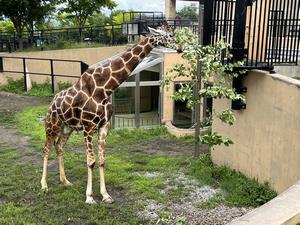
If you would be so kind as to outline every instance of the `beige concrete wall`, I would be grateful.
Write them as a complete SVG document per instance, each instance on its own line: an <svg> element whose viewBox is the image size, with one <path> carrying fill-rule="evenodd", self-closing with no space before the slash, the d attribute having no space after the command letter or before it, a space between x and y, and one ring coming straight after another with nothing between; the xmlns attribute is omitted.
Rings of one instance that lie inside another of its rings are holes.
<svg viewBox="0 0 300 225"><path fill-rule="evenodd" d="M300 98L300 81L284 76L276 74L270 74L260 71L251 71L245 79L244 84L249 90L246 94L247 104L247 110L235 111L237 120L233 126L225 125L218 121L213 124L213 130L231 138L236 143L228 147L216 147L212 152L212 160L218 165L226 165L233 169L240 171L250 177L256 178L261 182L268 181L273 189L279 192L283 191L300 179L300 112L299 108ZM217 110L230 107L231 102L226 100L214 100L214 108Z"/></svg>
<svg viewBox="0 0 300 225"><path fill-rule="evenodd" d="M23 53L14 53L2 55L5 56L13 56L39 58L65 59L78 60L82 61L90 65L107 58L113 55L125 50L126 46L115 46L111 47L89 48L71 49L44 51L33 52ZM54 62L54 73L74 76L80 76L80 63L62 62ZM26 63L29 74L32 72L50 73L49 61L45 61L27 60L27 63ZM4 70L12 70L23 71L23 67L22 60L10 59L4 59ZM22 75L15 74L9 73L4 73L4 76L0 75L0 85L6 82L6 77L12 77L15 79L20 79ZM33 81L41 83L46 80L46 76L30 75ZM58 77L57 80L58 81L66 82L65 81L73 82L77 80L72 78L62 78Z"/></svg>

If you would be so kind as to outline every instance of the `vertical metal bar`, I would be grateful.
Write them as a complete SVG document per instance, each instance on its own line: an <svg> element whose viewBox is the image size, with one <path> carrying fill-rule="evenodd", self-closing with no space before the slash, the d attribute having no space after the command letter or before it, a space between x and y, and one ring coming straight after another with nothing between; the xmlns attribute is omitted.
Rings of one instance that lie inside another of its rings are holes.
<svg viewBox="0 0 300 225"><path fill-rule="evenodd" d="M3 57L0 57L0 72L3 72L4 71L3 64Z"/></svg>
<svg viewBox="0 0 300 225"><path fill-rule="evenodd" d="M26 71L26 59L24 58L22 58L23 64L23 70L24 84L24 90L27 91L27 86Z"/></svg>
<svg viewBox="0 0 300 225"><path fill-rule="evenodd" d="M225 2L224 11L224 23L223 34L223 38L227 39L226 40L227 43L228 41L227 29L228 15L228 10L227 12L228 5L228 1Z"/></svg>
<svg viewBox="0 0 300 225"><path fill-rule="evenodd" d="M136 73L138 74L135 74L135 80L136 84L135 89L135 124L136 128L139 128L140 126L140 73Z"/></svg>
<svg viewBox="0 0 300 225"><path fill-rule="evenodd" d="M264 11L263 18L264 16L263 22L263 26L262 24L263 29L262 34L262 48L260 56L260 62L265 61L264 59L263 61L263 52L265 52L266 51L267 37L265 37L265 30L268 29L268 26L266 26L266 19L268 14L267 7L267 2L269 1L265 0L264 10L263 13Z"/></svg>
<svg viewBox="0 0 300 225"><path fill-rule="evenodd" d="M259 61L259 57L260 55L259 51L262 51L263 50L261 46L260 47L261 39L261 28L260 30L261 26L264 31L264 26L261 25L262 10L263 6L263 0L258 1L256 2L258 5L260 1L259 13L258 28L257 36L258 34L257 41L256 58L256 64L257 62L256 66L259 63L261 63L261 61Z"/></svg>
<svg viewBox="0 0 300 225"><path fill-rule="evenodd" d="M280 39L279 46L280 51L279 58L279 62L282 62L284 59L285 50L284 49L284 42L283 44L284 38L284 34L283 32L285 28L283 23L284 23L285 12L285 8L286 4L284 3L287 1L282 1L281 3L281 7L279 8L283 7L280 19L280 25L279 23L280 29L280 36L279 41Z"/></svg>
<svg viewBox="0 0 300 225"><path fill-rule="evenodd" d="M216 1L218 0L212 0L212 5L211 3L212 9L212 25L211 36L209 44L213 44L215 41L216 25L216 11L217 3ZM209 0L205 0L205 4L206 4L211 5L210 4ZM205 9L204 11L205 13L208 7L205 6L207 5L205 5L204 9ZM205 18L207 16L204 16L204 20ZM203 31L204 33L205 35L205 31ZM207 1L209 2L207 3L206 1Z"/></svg>
<svg viewBox="0 0 300 225"><path fill-rule="evenodd" d="M276 41L275 46L275 62L277 62L277 55L278 51L277 53L278 47L278 38L279 34L278 27L277 22L278 24L278 11L279 13L278 6L279 0L277 0L276 3L275 7L274 22L274 29L275 29L274 33L275 43ZM273 54L272 57L273 59Z"/></svg>
<svg viewBox="0 0 300 225"><path fill-rule="evenodd" d="M213 23L213 7L215 0L204 0L204 14L203 29L203 44L206 45L212 44L211 42L212 34L212 30L214 26ZM199 3L199 7L201 6ZM199 25L198 28L199 30ZM198 32L199 34L199 31Z"/></svg>
<svg viewBox="0 0 300 225"><path fill-rule="evenodd" d="M220 29L219 40L223 39L223 30L225 25L224 10L225 10L224 5L224 1L221 1L220 5L221 4L220 20Z"/></svg>
<svg viewBox="0 0 300 225"><path fill-rule="evenodd" d="M257 11L258 3L256 0L255 7L255 11L254 15L255 14L253 34L252 52L252 57L251 66L253 66L254 59L256 61L255 64L256 66L257 64L257 60L256 62L257 56L257 51L256 54L255 58L254 56L254 52L256 40L256 26L257 26L256 22L257 16Z"/></svg>
<svg viewBox="0 0 300 225"><path fill-rule="evenodd" d="M81 74L82 74L88 69L89 65L81 61L80 64Z"/></svg>
<svg viewBox="0 0 300 225"><path fill-rule="evenodd" d="M252 30L252 13L253 5L251 5L250 10L249 20L248 35L247 51L247 54L246 65L249 65L250 51L251 34ZM251 62L253 59L253 55L251 55ZM253 37L251 38L253 39ZM253 42L253 40L251 41Z"/></svg>
<svg viewBox="0 0 300 225"><path fill-rule="evenodd" d="M52 93L56 92L55 91L55 85L54 81L55 83L54 72L53 63L53 59L50 59L50 66L51 74L50 72L51 76L51 81Z"/></svg>
<svg viewBox="0 0 300 225"><path fill-rule="evenodd" d="M234 60L242 60L244 57L244 53L243 51L245 47L245 38L246 18L246 13L247 5L245 0L237 0L236 5L235 13L234 28L233 42L232 46L234 50L233 54Z"/></svg>
<svg viewBox="0 0 300 225"><path fill-rule="evenodd" d="M234 10L235 2L231 0L230 3L231 3L230 6L230 15L229 19L230 17L229 24L229 43L232 44L232 36L233 38L232 29L233 31L232 27L234 26Z"/></svg>
<svg viewBox="0 0 300 225"><path fill-rule="evenodd" d="M300 41L300 31L299 33L300 28L299 24L300 20L300 14L299 16L300 8L300 3L298 0L298 7L295 8L295 12L297 9L297 14L295 18L296 20L297 18L296 25L297 23L296 28L296 32L297 30L296 37L294 39L294 46L293 48L295 52L293 54L293 62L297 62L298 60L298 53Z"/></svg>
<svg viewBox="0 0 300 225"><path fill-rule="evenodd" d="M163 118L163 103L162 105L163 99L163 94L162 87L160 86L158 86L159 90L159 101L158 106L159 120L159 124L160 126ZM163 72L164 65L163 62L161 62L160 67L159 80L162 80Z"/></svg>
<svg viewBox="0 0 300 225"><path fill-rule="evenodd" d="M299 16L300 8L300 3L298 0L298 7L297 18L296 16L297 20L298 28L297 27L298 34L297 32L298 36L296 36L295 40L299 40L298 41L297 45L295 49L296 53L295 51L293 55L296 59L294 61L297 65L298 63L298 56L299 52L300 38L300 31L299 33L300 27L298 23L300 22L300 14Z"/></svg>
<svg viewBox="0 0 300 225"><path fill-rule="evenodd" d="M116 127L115 118L115 110L113 110L112 113L111 121L111 125L113 129ZM112 106L115 107L115 92L113 92L110 98Z"/></svg>
<svg viewBox="0 0 300 225"><path fill-rule="evenodd" d="M112 28L111 26L112 30L112 45L116 44L115 43L115 34L114 23L112 23Z"/></svg>
<svg viewBox="0 0 300 225"><path fill-rule="evenodd" d="M293 14L292 16L293 20L292 27L292 31L296 30L295 29L295 21L296 23L296 28L298 23L298 17L296 20L296 11L297 1L295 0L293 1L294 3L293 7L292 5ZM293 48L293 33L290 38L290 34L289 37L289 42L291 43L288 43L288 48L289 48L291 52L292 50ZM290 62L292 59L292 52L291 53L290 51L289 60ZM291 37L291 42L290 40ZM289 30L290 32L290 29Z"/></svg>
<svg viewBox="0 0 300 225"><path fill-rule="evenodd" d="M201 74L202 66L200 61L198 59L197 64L197 81L195 85L195 98L197 102L196 101L195 108L195 113L196 121L195 119L196 124L195 129L195 145L194 156L197 157L200 155L200 109L200 104L201 98L199 94L199 92L201 89ZM199 45L202 45L203 43L203 36L201 33L201 28L203 24L203 12L201 9L201 4L199 0L199 7L198 32L198 37Z"/></svg>
<svg viewBox="0 0 300 225"><path fill-rule="evenodd" d="M267 22L267 26L266 41L266 45L265 58L265 62L267 62L269 66L269 52L267 51L270 51L271 37L268 36L272 33L271 32L272 27L270 21L271 23L271 9L272 1L268 1L269 5Z"/></svg>
<svg viewBox="0 0 300 225"><path fill-rule="evenodd" d="M292 0L288 1L287 2L287 6L285 22L284 38L284 42L285 54L286 52L285 57L282 58L287 62L288 61L288 57L290 54L289 47L288 49L289 41L289 34L291 22L292 17L291 19L292 2L291 2Z"/></svg>
<svg viewBox="0 0 300 225"><path fill-rule="evenodd" d="M216 0L216 8L214 9L218 10L216 12L216 29L215 42L219 41L218 40L218 38L219 28L220 30L219 25L219 17L220 5L220 1Z"/></svg>
<svg viewBox="0 0 300 225"><path fill-rule="evenodd" d="M275 22L274 21L275 19L275 15L274 11L275 3L274 4L272 0L270 3L273 3L270 12L270 40L268 50L269 48L269 57L271 60L271 65L273 65L273 53L274 37L274 26Z"/></svg>

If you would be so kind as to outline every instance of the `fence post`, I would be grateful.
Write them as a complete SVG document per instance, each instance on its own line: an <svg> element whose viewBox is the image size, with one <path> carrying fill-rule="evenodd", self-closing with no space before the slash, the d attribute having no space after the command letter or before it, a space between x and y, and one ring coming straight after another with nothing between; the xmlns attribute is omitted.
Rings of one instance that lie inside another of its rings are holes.
<svg viewBox="0 0 300 225"><path fill-rule="evenodd" d="M52 93L56 92L55 91L55 84L54 81L55 83L54 76L54 72L53 63L53 59L50 59L50 63L51 75L51 83Z"/></svg>
<svg viewBox="0 0 300 225"><path fill-rule="evenodd" d="M111 120L111 124L113 130L115 127L115 110L113 110ZM114 108L115 104L115 98L114 91L111 95L110 100Z"/></svg>
<svg viewBox="0 0 300 225"><path fill-rule="evenodd" d="M203 27L203 45L207 45L212 44L211 41L212 29L214 25L213 24L213 8L215 4L215 0L204 0L204 10ZM200 29L202 28L197 28Z"/></svg>
<svg viewBox="0 0 300 225"><path fill-rule="evenodd" d="M135 89L135 124L136 128L139 128L140 126L140 73L136 73L138 74L135 74L135 80L136 84Z"/></svg>
<svg viewBox="0 0 300 225"><path fill-rule="evenodd" d="M83 74L89 67L89 65L81 61L80 64L81 70L81 74Z"/></svg>
<svg viewBox="0 0 300 225"><path fill-rule="evenodd" d="M115 34L114 31L115 33L114 27L114 23L112 23L112 45L114 45L115 41Z"/></svg>
<svg viewBox="0 0 300 225"><path fill-rule="evenodd" d="M27 86L26 71L26 59L24 58L22 58L23 62L23 70L24 84L24 90L27 91Z"/></svg>
<svg viewBox="0 0 300 225"><path fill-rule="evenodd" d="M3 70L3 57L0 57L0 72L3 72L4 68Z"/></svg>
<svg viewBox="0 0 300 225"><path fill-rule="evenodd" d="M233 60L241 60L244 58L245 34L246 25L247 7L248 3L249 5L249 0L237 0L236 2L235 17L234 21L233 40L232 46L233 50Z"/></svg>

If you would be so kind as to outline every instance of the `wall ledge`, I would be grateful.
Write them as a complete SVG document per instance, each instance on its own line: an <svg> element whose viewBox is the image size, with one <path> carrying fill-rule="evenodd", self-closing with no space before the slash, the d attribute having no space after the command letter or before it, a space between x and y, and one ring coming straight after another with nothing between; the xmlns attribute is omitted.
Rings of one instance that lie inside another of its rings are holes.
<svg viewBox="0 0 300 225"><path fill-rule="evenodd" d="M174 126L171 121L164 121L165 125L163 125L167 128L168 132L177 137L192 136L196 135L195 134L195 130L194 128L192 129L185 129L179 128ZM202 132L200 133L205 132L206 132L208 128L205 127L200 130Z"/></svg>
<svg viewBox="0 0 300 225"><path fill-rule="evenodd" d="M236 219L228 224L226 225L295 225L300 223L300 180L295 185L291 186L291 187L272 200L260 207L255 209L247 214L241 217Z"/></svg>
<svg viewBox="0 0 300 225"><path fill-rule="evenodd" d="M251 70L256 73L260 73L271 77L276 80L279 80L291 85L294 85L300 88L300 80L295 79L287 76L275 73L276 74L272 74L268 72L259 70Z"/></svg>

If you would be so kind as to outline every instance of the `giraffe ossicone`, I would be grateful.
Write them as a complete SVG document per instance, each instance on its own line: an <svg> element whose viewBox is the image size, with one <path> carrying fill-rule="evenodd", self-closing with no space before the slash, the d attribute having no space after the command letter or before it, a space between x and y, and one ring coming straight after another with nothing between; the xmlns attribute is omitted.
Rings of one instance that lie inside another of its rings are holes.
<svg viewBox="0 0 300 225"><path fill-rule="evenodd" d="M96 159L93 149L93 144L92 142L94 133L98 131L98 151L100 182L100 192L103 198L102 201L106 203L111 203L115 200L107 193L104 174L105 158L105 142L108 132L113 109L111 104L109 98L113 91L119 87L129 76L136 67L151 51L156 46L172 47L176 46L174 36L174 32L165 21L159 29L149 28L150 32L145 37L141 38L138 44L131 48L126 50L123 54L104 65L101 65L96 68L90 68L82 74L78 81L71 87L56 94L47 112L45 121L46 139L44 150L44 155L43 172L41 181L42 189L48 189L46 180L47 174L48 158L52 144L54 143L59 165L60 181L67 186L72 184L67 180L64 169L63 148L73 130L82 130L86 147L87 164L88 174L86 194L86 203L91 204L96 203L92 195L92 171L95 165Z"/></svg>

